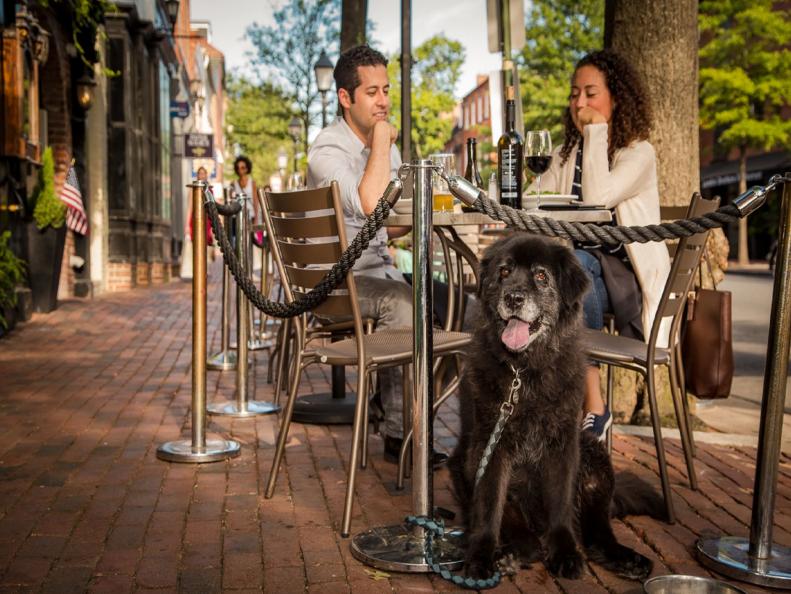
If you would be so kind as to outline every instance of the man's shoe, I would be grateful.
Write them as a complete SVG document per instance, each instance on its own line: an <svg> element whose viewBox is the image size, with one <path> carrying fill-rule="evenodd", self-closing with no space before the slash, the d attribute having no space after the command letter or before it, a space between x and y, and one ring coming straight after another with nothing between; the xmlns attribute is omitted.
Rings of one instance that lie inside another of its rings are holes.
<svg viewBox="0 0 791 594"><path fill-rule="evenodd" d="M582 430L590 433L600 441L604 441L606 437L606 433L612 422L612 416L607 406L605 404L605 410L601 415L597 415L591 412L587 413L583 419L582 426Z"/></svg>
<svg viewBox="0 0 791 594"><path fill-rule="evenodd" d="M391 463L397 464L403 441L403 439L389 436L384 436L384 460ZM432 460L433 468L436 469L444 465L448 459L448 454L434 450L432 453Z"/></svg>

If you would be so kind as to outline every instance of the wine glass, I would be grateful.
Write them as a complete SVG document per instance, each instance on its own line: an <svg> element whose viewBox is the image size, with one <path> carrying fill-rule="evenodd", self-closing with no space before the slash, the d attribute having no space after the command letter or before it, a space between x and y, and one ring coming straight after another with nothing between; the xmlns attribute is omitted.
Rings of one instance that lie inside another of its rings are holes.
<svg viewBox="0 0 791 594"><path fill-rule="evenodd" d="M541 203L541 175L549 169L551 162L552 143L550 134L548 130L532 130L527 132L525 144L525 159L527 167L537 176L537 187L538 191L537 200L537 206L540 207Z"/></svg>

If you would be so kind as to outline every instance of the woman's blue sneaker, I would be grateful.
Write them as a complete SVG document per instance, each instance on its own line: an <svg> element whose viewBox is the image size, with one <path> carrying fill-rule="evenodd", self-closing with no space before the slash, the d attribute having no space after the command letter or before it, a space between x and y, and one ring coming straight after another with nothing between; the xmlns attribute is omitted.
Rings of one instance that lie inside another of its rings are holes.
<svg viewBox="0 0 791 594"><path fill-rule="evenodd" d="M590 412L585 415L582 422L582 430L587 431L594 435L599 441L604 441L607 430L612 423L612 416L607 406L605 404L605 409L603 414L599 415Z"/></svg>

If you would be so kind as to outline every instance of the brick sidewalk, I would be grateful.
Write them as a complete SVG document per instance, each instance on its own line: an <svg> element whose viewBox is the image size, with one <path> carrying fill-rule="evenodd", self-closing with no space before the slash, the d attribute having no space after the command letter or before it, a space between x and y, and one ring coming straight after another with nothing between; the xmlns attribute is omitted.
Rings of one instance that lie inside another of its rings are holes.
<svg viewBox="0 0 791 594"><path fill-rule="evenodd" d="M380 579L350 556L348 541L338 537L350 440L350 427L294 425L275 498L266 501L262 496L272 457L276 417L249 419L210 417L209 432L240 440L243 454L235 460L204 465L170 464L155 459L156 447L166 441L190 437L190 284L174 283L167 286L63 303L53 314L35 317L0 343L0 591L5 592L213 592L407 592L450 591L455 588L435 576L396 574ZM755 450L698 445L699 492L689 491L678 441L666 441L679 523L670 526L637 516L615 523L618 538L655 560L655 574L678 573L709 575L692 557L693 544L700 535L748 534ZM410 493L394 491L395 467L382 461L382 441L372 436L371 464L359 473L353 532L372 526L398 524L410 510ZM583 581L555 580L538 564L499 585L497 592L626 592L639 590L639 584L619 579L591 564ZM652 441L632 436L616 436L614 464L641 473L658 485ZM791 547L791 460L783 458L777 497L774 542ZM266 382L266 353L257 350L251 370L251 398L271 401L272 389ZM435 432L439 447L452 448L458 425L455 402L443 409ZM232 397L234 373L208 372L209 399ZM435 504L454 509L447 469L435 474ZM213 286L209 310L211 353L219 345L217 291ZM326 391L328 376L315 365L304 390Z"/></svg>

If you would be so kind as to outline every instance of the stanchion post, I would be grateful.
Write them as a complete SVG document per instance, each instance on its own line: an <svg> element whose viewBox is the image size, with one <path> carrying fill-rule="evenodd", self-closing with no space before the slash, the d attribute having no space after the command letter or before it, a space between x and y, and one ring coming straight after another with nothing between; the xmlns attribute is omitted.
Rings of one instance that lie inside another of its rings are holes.
<svg viewBox="0 0 791 594"><path fill-rule="evenodd" d="M248 299L237 284L237 351L236 374L236 397L235 402L213 404L207 408L210 414L238 417L249 417L277 412L280 406L267 402L248 400L248 373L249 369L248 354L248 343L250 327L249 304ZM246 201L249 199L243 192L236 197L242 204L241 210L238 214L236 252L237 258L243 271L250 271L251 237L249 227L249 220Z"/></svg>
<svg viewBox="0 0 791 594"><path fill-rule="evenodd" d="M414 344L412 426L413 436L412 500L414 514L420 516L431 516L433 512L433 470L431 461L434 378L432 372L433 350L433 303L431 270L432 192L432 161L422 160L414 163L419 166L414 171L414 195L422 198L419 202L413 203L413 327ZM415 527L416 536L423 536L423 528Z"/></svg>
<svg viewBox="0 0 791 594"><path fill-rule="evenodd" d="M787 372L791 342L791 184L786 180L782 198L777 258L775 272L766 367L764 380L751 521L749 541L743 538L726 536L699 540L697 544L698 557L704 565L729 577L764 586L783 588L791 588L791 548L772 544L773 520L783 424Z"/></svg>
<svg viewBox="0 0 791 594"><path fill-rule="evenodd" d="M433 412L433 375L432 284L430 242L432 225L432 186L433 162L429 160L416 160L410 165L414 184L413 217L413 321L414 325L413 428L413 457L412 490L413 513L417 516L433 516L432 422ZM350 546L354 557L370 566L385 570L408 572L429 572L433 570L427 558L425 532L423 528L400 525L374 528L355 535ZM463 565L462 534L459 530L447 530L443 536L434 536L430 555L434 563L445 569L452 570L458 569Z"/></svg>
<svg viewBox="0 0 791 594"><path fill-rule="evenodd" d="M236 364L236 353L230 349L230 284L231 274L229 269L223 265L222 290L221 339L221 350L207 360L207 369L224 371L229 370L234 368ZM225 233L231 228L232 216L226 215L223 218Z"/></svg>
<svg viewBox="0 0 791 594"><path fill-rule="evenodd" d="M197 181L189 186L192 190L193 236L192 337L192 436L190 441L184 440L164 443L157 449L157 457L165 461L198 463L218 461L237 456L240 452L240 444L232 440L217 439L207 440L206 435L206 358L207 354L206 339L206 288L207 284L206 271L206 217L203 196L208 183Z"/></svg>

